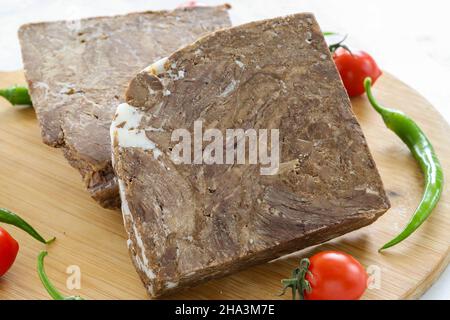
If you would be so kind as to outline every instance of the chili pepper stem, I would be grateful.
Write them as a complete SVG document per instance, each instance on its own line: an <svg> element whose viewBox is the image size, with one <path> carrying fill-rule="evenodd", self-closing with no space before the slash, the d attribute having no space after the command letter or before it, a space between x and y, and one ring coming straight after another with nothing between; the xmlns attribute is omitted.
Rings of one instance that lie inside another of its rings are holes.
<svg viewBox="0 0 450 320"><path fill-rule="evenodd" d="M343 44L343 43L347 38L348 35L346 34L339 42L329 45L329 49L331 53L333 53L339 48L343 48L349 52L352 53L348 46Z"/></svg>
<svg viewBox="0 0 450 320"><path fill-rule="evenodd" d="M53 243L56 239L56 237L54 237L46 241L46 243L47 245Z"/></svg>

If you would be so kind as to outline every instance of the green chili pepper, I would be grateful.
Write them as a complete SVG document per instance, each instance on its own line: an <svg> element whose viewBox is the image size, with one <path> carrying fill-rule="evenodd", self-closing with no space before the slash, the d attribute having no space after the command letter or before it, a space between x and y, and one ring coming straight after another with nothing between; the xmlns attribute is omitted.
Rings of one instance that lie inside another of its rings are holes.
<svg viewBox="0 0 450 320"><path fill-rule="evenodd" d="M45 271L44 265L44 261L45 255L46 257L48 253L46 251L42 251L39 255L38 258L38 262L37 266L39 278L40 278L41 282L48 293L54 300L85 300L79 296L72 296L66 297L61 294L53 285L48 278Z"/></svg>
<svg viewBox="0 0 450 320"><path fill-rule="evenodd" d="M18 86L13 86L8 88L2 89L0 89L0 96L2 96L7 100L13 105L32 105L32 102L27 88L26 87Z"/></svg>
<svg viewBox="0 0 450 320"><path fill-rule="evenodd" d="M17 227L28 233L30 235L37 240L45 244L48 244L52 242L56 239L55 237L47 241L30 225L24 220L16 214L8 210L9 209L0 208L0 222L6 223Z"/></svg>
<svg viewBox="0 0 450 320"><path fill-rule="evenodd" d="M386 108L377 103L371 92L371 79L367 77L364 81L364 85L367 96L372 106L382 117L387 127L395 133L408 147L410 151L418 163L425 177L425 186L422 198L415 212L407 225L402 232L393 239L384 245L380 250L384 250L397 244L412 234L428 217L439 201L443 188L443 173L441 165L431 143L421 129L413 120L403 113L397 110Z"/></svg>

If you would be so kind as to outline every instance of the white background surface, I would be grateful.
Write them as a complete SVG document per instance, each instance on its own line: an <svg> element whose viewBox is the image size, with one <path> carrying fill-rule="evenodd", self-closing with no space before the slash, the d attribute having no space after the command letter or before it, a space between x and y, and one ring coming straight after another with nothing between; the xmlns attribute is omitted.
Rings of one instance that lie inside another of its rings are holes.
<svg viewBox="0 0 450 320"><path fill-rule="evenodd" d="M450 120L450 44L449 38L450 28L450 1L442 0L379 0L375 1L363 0L271 0L244 0L238 1L228 0L232 7L230 14L234 25L254 20L305 11L314 13L323 30L340 32L349 35L347 43L356 48L364 49L372 54L380 66L416 89L430 101L449 122ZM40 21L70 19L92 16L117 14L143 10L171 9L184 0L165 0L161 1L139 0L24 0L20 1L0 0L0 71L14 70L22 68L17 32L18 27L23 23ZM445 272L438 281L422 298L426 299L450 299L450 267ZM220 0L202 0L207 4L220 4L224 2Z"/></svg>

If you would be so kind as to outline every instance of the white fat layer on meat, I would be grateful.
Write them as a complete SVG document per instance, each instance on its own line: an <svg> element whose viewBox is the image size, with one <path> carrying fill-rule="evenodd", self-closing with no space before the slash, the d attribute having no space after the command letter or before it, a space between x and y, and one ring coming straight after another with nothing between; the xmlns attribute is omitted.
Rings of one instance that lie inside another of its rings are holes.
<svg viewBox="0 0 450 320"><path fill-rule="evenodd" d="M156 277L156 276L152 270L146 266L144 264L140 258L139 255L136 254L134 257L138 268L143 272L144 272L148 279L155 279Z"/></svg>
<svg viewBox="0 0 450 320"><path fill-rule="evenodd" d="M369 189L371 188L366 188L366 190L365 190L367 194L379 195L379 192L375 190Z"/></svg>
<svg viewBox="0 0 450 320"><path fill-rule="evenodd" d="M141 250L140 256L136 251L134 259L139 269L146 274L149 279L155 279L156 277L155 273L149 268L149 262L147 257L145 254L145 248L144 243L140 234L136 226L127 201L125 191L125 185L122 180L118 179L119 189L122 206L122 212L124 220L124 225L130 224L133 230L134 237L136 241L133 242L131 239L127 240L127 245L130 250L132 248L133 244ZM129 238L130 238L130 233L129 234Z"/></svg>
<svg viewBox="0 0 450 320"><path fill-rule="evenodd" d="M111 142L117 144L119 148L141 148L145 150L151 150L155 159L162 155L162 152L157 148L155 143L150 140L146 135L146 130L138 128L144 115L140 110L131 106L126 103L122 103L117 108L116 114L110 128ZM149 261L147 257L144 243L141 235L136 225L129 207L126 195L126 186L122 180L118 179L119 190L120 194L122 212L125 225L128 225L132 228L129 231L129 238L127 244L133 254L134 260L138 269L142 271L149 280L155 279L156 275L150 267ZM151 127L149 131L160 131L160 129ZM151 285L148 289L152 291ZM114 153L112 159L114 160ZM135 250L132 249L134 245Z"/></svg>
<svg viewBox="0 0 450 320"><path fill-rule="evenodd" d="M167 289L171 289L177 287L178 285L178 283L177 282L173 282L168 281L165 285Z"/></svg>
<svg viewBox="0 0 450 320"><path fill-rule="evenodd" d="M130 209L129 208L125 193L125 186L122 180L120 179L118 179L119 191L121 202L121 210L124 217L130 218L131 222L133 219Z"/></svg>
<svg viewBox="0 0 450 320"><path fill-rule="evenodd" d="M165 57L161 59L160 59L144 69L143 71L148 72L154 75L158 75L165 72L166 70L165 65L168 59L169 58Z"/></svg>
<svg viewBox="0 0 450 320"><path fill-rule="evenodd" d="M152 285L150 284L148 284L147 287L148 292L152 295L154 295L154 290Z"/></svg>
<svg viewBox="0 0 450 320"><path fill-rule="evenodd" d="M141 253L140 257L136 252L135 259L135 260L140 270L144 272L149 279L155 279L156 277L155 273L149 268L149 262L147 257L145 253L145 248L144 243L139 232L134 223L132 223L133 232L136 240L135 245L140 248L141 252Z"/></svg>
<svg viewBox="0 0 450 320"><path fill-rule="evenodd" d="M145 250L144 243L134 223L133 225L133 231L136 239L136 243L139 248L141 249L141 253L143 264L146 266L148 266L148 260L145 254Z"/></svg>
<svg viewBox="0 0 450 320"><path fill-rule="evenodd" d="M127 245L130 250L132 248L133 244L141 250L140 256L137 252L134 255L134 259L139 269L146 274L149 279L155 279L156 277L155 273L149 268L149 262L147 257L145 254L145 249L143 241L141 236L136 227L133 217L129 208L125 193L125 186L122 180L118 179L119 189L122 206L122 212L125 225L130 224L133 230L134 238L137 240L133 242L131 239L127 239ZM128 233L129 237L130 238L130 233Z"/></svg>
<svg viewBox="0 0 450 320"><path fill-rule="evenodd" d="M150 128L146 128L146 131L155 132L164 132L164 129L160 127L161 128L148 127Z"/></svg>
<svg viewBox="0 0 450 320"><path fill-rule="evenodd" d="M117 139L118 146L124 148L141 148L145 150L151 150L155 159L157 159L162 153L157 147L155 143L148 138L144 129L139 129L143 114L140 110L126 103L122 103L117 108L115 117L111 125L110 132L112 143L116 137ZM153 129L149 131L153 131Z"/></svg>
<svg viewBox="0 0 450 320"><path fill-rule="evenodd" d="M172 63L169 68L165 65L167 65L168 58L166 57L155 62L144 69L143 68L143 72L146 72L156 76L160 75L167 72L168 76L173 80L179 80L184 78L186 73L185 69L180 70L176 70L177 66L176 63ZM165 94L163 95L170 95L170 91L167 90ZM153 94L152 92L149 93Z"/></svg>
<svg viewBox="0 0 450 320"><path fill-rule="evenodd" d="M237 85L239 84L239 80L237 80L233 79L227 86L224 90L219 96L221 97L225 97L227 96L235 90Z"/></svg>
<svg viewBox="0 0 450 320"><path fill-rule="evenodd" d="M235 63L242 69L246 68L245 67L244 63L240 62L242 61L236 60L235 59Z"/></svg>
<svg viewBox="0 0 450 320"><path fill-rule="evenodd" d="M185 78L186 72L184 69L180 70L176 70L177 66L176 62L174 62L168 67L168 58L166 57L157 61L145 68L142 72L146 72L157 77L160 76L160 82L163 87L162 93L164 97L171 96L171 91L167 87L171 80L175 81ZM149 88L149 94L152 95L156 93L153 89ZM169 77L162 76L163 73Z"/></svg>

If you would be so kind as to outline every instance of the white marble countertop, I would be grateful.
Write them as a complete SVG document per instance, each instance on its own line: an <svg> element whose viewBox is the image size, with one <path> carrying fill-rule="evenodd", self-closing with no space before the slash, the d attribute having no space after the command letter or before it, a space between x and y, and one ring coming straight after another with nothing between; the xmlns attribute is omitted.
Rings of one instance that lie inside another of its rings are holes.
<svg viewBox="0 0 450 320"><path fill-rule="evenodd" d="M202 0L207 4L219 4L225 1L232 4L231 17L234 25L254 20L305 11L313 12L323 29L349 34L348 43L352 46L364 49L372 54L382 68L393 74L417 90L424 96L439 110L446 120L450 122L450 91L447 77L450 73L450 42L448 41L450 2L439 0L379 0L375 1L343 0L338 1L328 0L227 0ZM69 1L57 0L24 0L20 1L0 0L0 71L16 70L22 68L17 32L18 27L23 23L40 21L70 19L92 16L118 14L134 11L168 9L173 8L183 0L150 1L146 0L73 0ZM448 267L441 277L422 298L427 299L450 299L450 268Z"/></svg>

